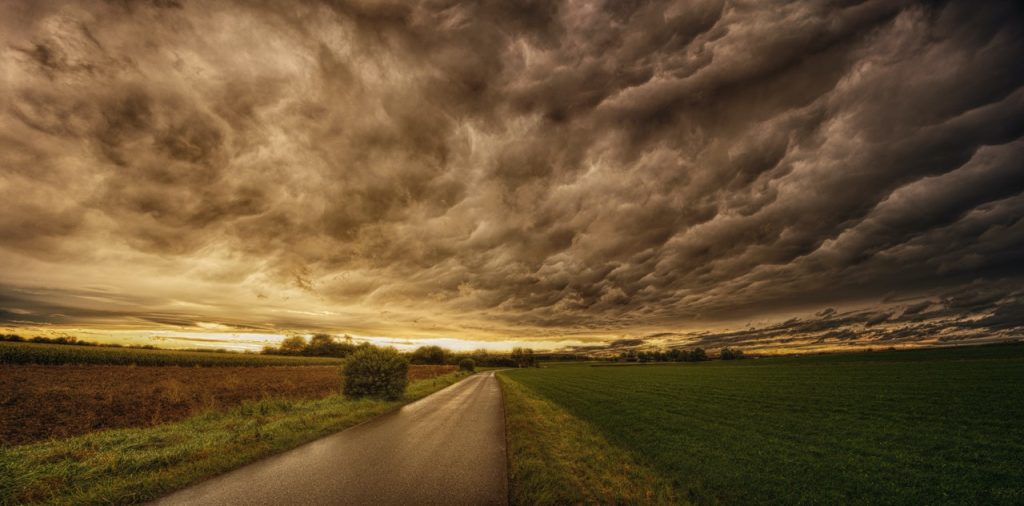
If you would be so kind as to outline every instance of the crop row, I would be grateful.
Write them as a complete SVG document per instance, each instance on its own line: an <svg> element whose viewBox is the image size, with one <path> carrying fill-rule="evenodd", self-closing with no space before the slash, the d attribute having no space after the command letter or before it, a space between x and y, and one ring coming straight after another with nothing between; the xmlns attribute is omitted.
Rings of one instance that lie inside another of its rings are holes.
<svg viewBox="0 0 1024 506"><path fill-rule="evenodd" d="M204 352L140 349L94 346L82 346L8 342L0 342L0 364L41 364L45 365L78 364L134 365L143 366L266 366L289 365L328 365L341 363L339 359L306 357L258 355L254 354Z"/></svg>

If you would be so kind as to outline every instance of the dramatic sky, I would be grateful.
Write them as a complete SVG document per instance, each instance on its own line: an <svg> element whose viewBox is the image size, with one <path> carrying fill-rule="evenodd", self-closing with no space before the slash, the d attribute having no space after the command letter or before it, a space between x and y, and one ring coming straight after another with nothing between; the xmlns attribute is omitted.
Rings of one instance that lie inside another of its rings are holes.
<svg viewBox="0 0 1024 506"><path fill-rule="evenodd" d="M0 325L12 332L228 340L251 344L285 334L321 331L388 338L395 342L535 343L539 348L578 344L717 345L814 347L976 341L1024 335L1024 7L1020 2L770 1L475 1L409 0L297 2L10 0L0 3Z"/></svg>

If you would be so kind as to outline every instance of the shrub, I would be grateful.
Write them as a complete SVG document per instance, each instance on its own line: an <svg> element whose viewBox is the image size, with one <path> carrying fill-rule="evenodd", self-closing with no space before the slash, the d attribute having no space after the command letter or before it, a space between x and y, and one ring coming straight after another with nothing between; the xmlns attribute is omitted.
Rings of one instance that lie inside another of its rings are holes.
<svg viewBox="0 0 1024 506"><path fill-rule="evenodd" d="M459 361L459 368L461 371L474 372L475 370L475 361L470 358L464 358Z"/></svg>
<svg viewBox="0 0 1024 506"><path fill-rule="evenodd" d="M350 355L343 366L342 374L344 378L343 393L349 398L370 397L378 397L392 400L400 398L404 393L408 380L408 372L409 364L408 360L393 348L380 348L368 346L361 347Z"/></svg>

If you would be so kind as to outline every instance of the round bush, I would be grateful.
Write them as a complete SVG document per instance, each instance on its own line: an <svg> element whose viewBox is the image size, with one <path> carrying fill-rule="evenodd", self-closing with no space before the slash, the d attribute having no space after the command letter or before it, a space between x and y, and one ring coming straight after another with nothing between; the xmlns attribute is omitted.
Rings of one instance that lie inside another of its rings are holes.
<svg viewBox="0 0 1024 506"><path fill-rule="evenodd" d="M364 347L351 354L344 364L342 372L344 380L343 393L349 398L374 397L394 400L402 397L408 382L408 360L393 348Z"/></svg>
<svg viewBox="0 0 1024 506"><path fill-rule="evenodd" d="M473 359L469 358L464 358L459 361L459 368L461 371L474 372L475 370L475 363Z"/></svg>

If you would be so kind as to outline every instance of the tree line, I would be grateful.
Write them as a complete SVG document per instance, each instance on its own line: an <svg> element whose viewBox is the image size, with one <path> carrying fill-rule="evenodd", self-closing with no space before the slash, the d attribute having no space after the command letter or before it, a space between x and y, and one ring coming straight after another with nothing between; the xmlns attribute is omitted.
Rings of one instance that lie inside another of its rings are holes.
<svg viewBox="0 0 1024 506"><path fill-rule="evenodd" d="M660 350L650 351L639 351L631 350L619 353L619 361L630 362L700 362L712 359L702 347L697 347L690 350L675 348L665 351ZM719 358L723 360L732 360L745 358L743 351L738 349L726 347L719 351Z"/></svg>
<svg viewBox="0 0 1024 506"><path fill-rule="evenodd" d="M460 365L464 359L470 359L475 366L511 368L536 367L540 361L563 361L594 360L584 354L551 352L547 353L536 353L532 348L516 347L509 353L496 353L481 349L468 352L455 352L435 345L421 346L410 352L403 353L411 364L444 365ZM286 337L278 346L266 345L259 353L267 355L324 357L345 358L360 349L374 346L367 342L356 344L351 336L345 335L339 337L318 332L309 338L299 335ZM648 351L629 350L619 354L618 361L647 362L698 362L712 359L703 348L698 347L691 350L679 349ZM127 345L99 343L80 340L73 336L47 337L39 336L27 338L14 334L0 334L0 341L89 346L122 347L144 349L160 349L152 345ZM730 360L745 358L742 350L727 347L719 350L719 359ZM223 349L191 349L179 351L196 351L230 353Z"/></svg>
<svg viewBox="0 0 1024 506"><path fill-rule="evenodd" d="M28 339L16 334L0 334L0 341L15 342L26 342L48 344L77 345L80 346L98 346L98 343L80 340L76 337L72 336L61 336L52 338L41 336L36 336Z"/></svg>
<svg viewBox="0 0 1024 506"><path fill-rule="evenodd" d="M265 345L260 353L269 355L330 357L344 358L356 351L361 346L372 346L365 342L359 345L355 344L351 336L346 335L340 338L327 334L313 334L308 341L304 336L297 335L287 337L277 346Z"/></svg>
<svg viewBox="0 0 1024 506"><path fill-rule="evenodd" d="M481 349L469 352L455 352L436 345L421 346L410 352L404 353L411 364L424 365L462 365L465 359L470 359L476 367L533 367L537 365L539 355L530 348L516 347L509 353L496 353ZM338 337L327 334L314 334L308 339L300 335L286 337L278 346L268 345L262 349L261 354L345 358L362 348L374 346L367 342L356 344L351 336Z"/></svg>

